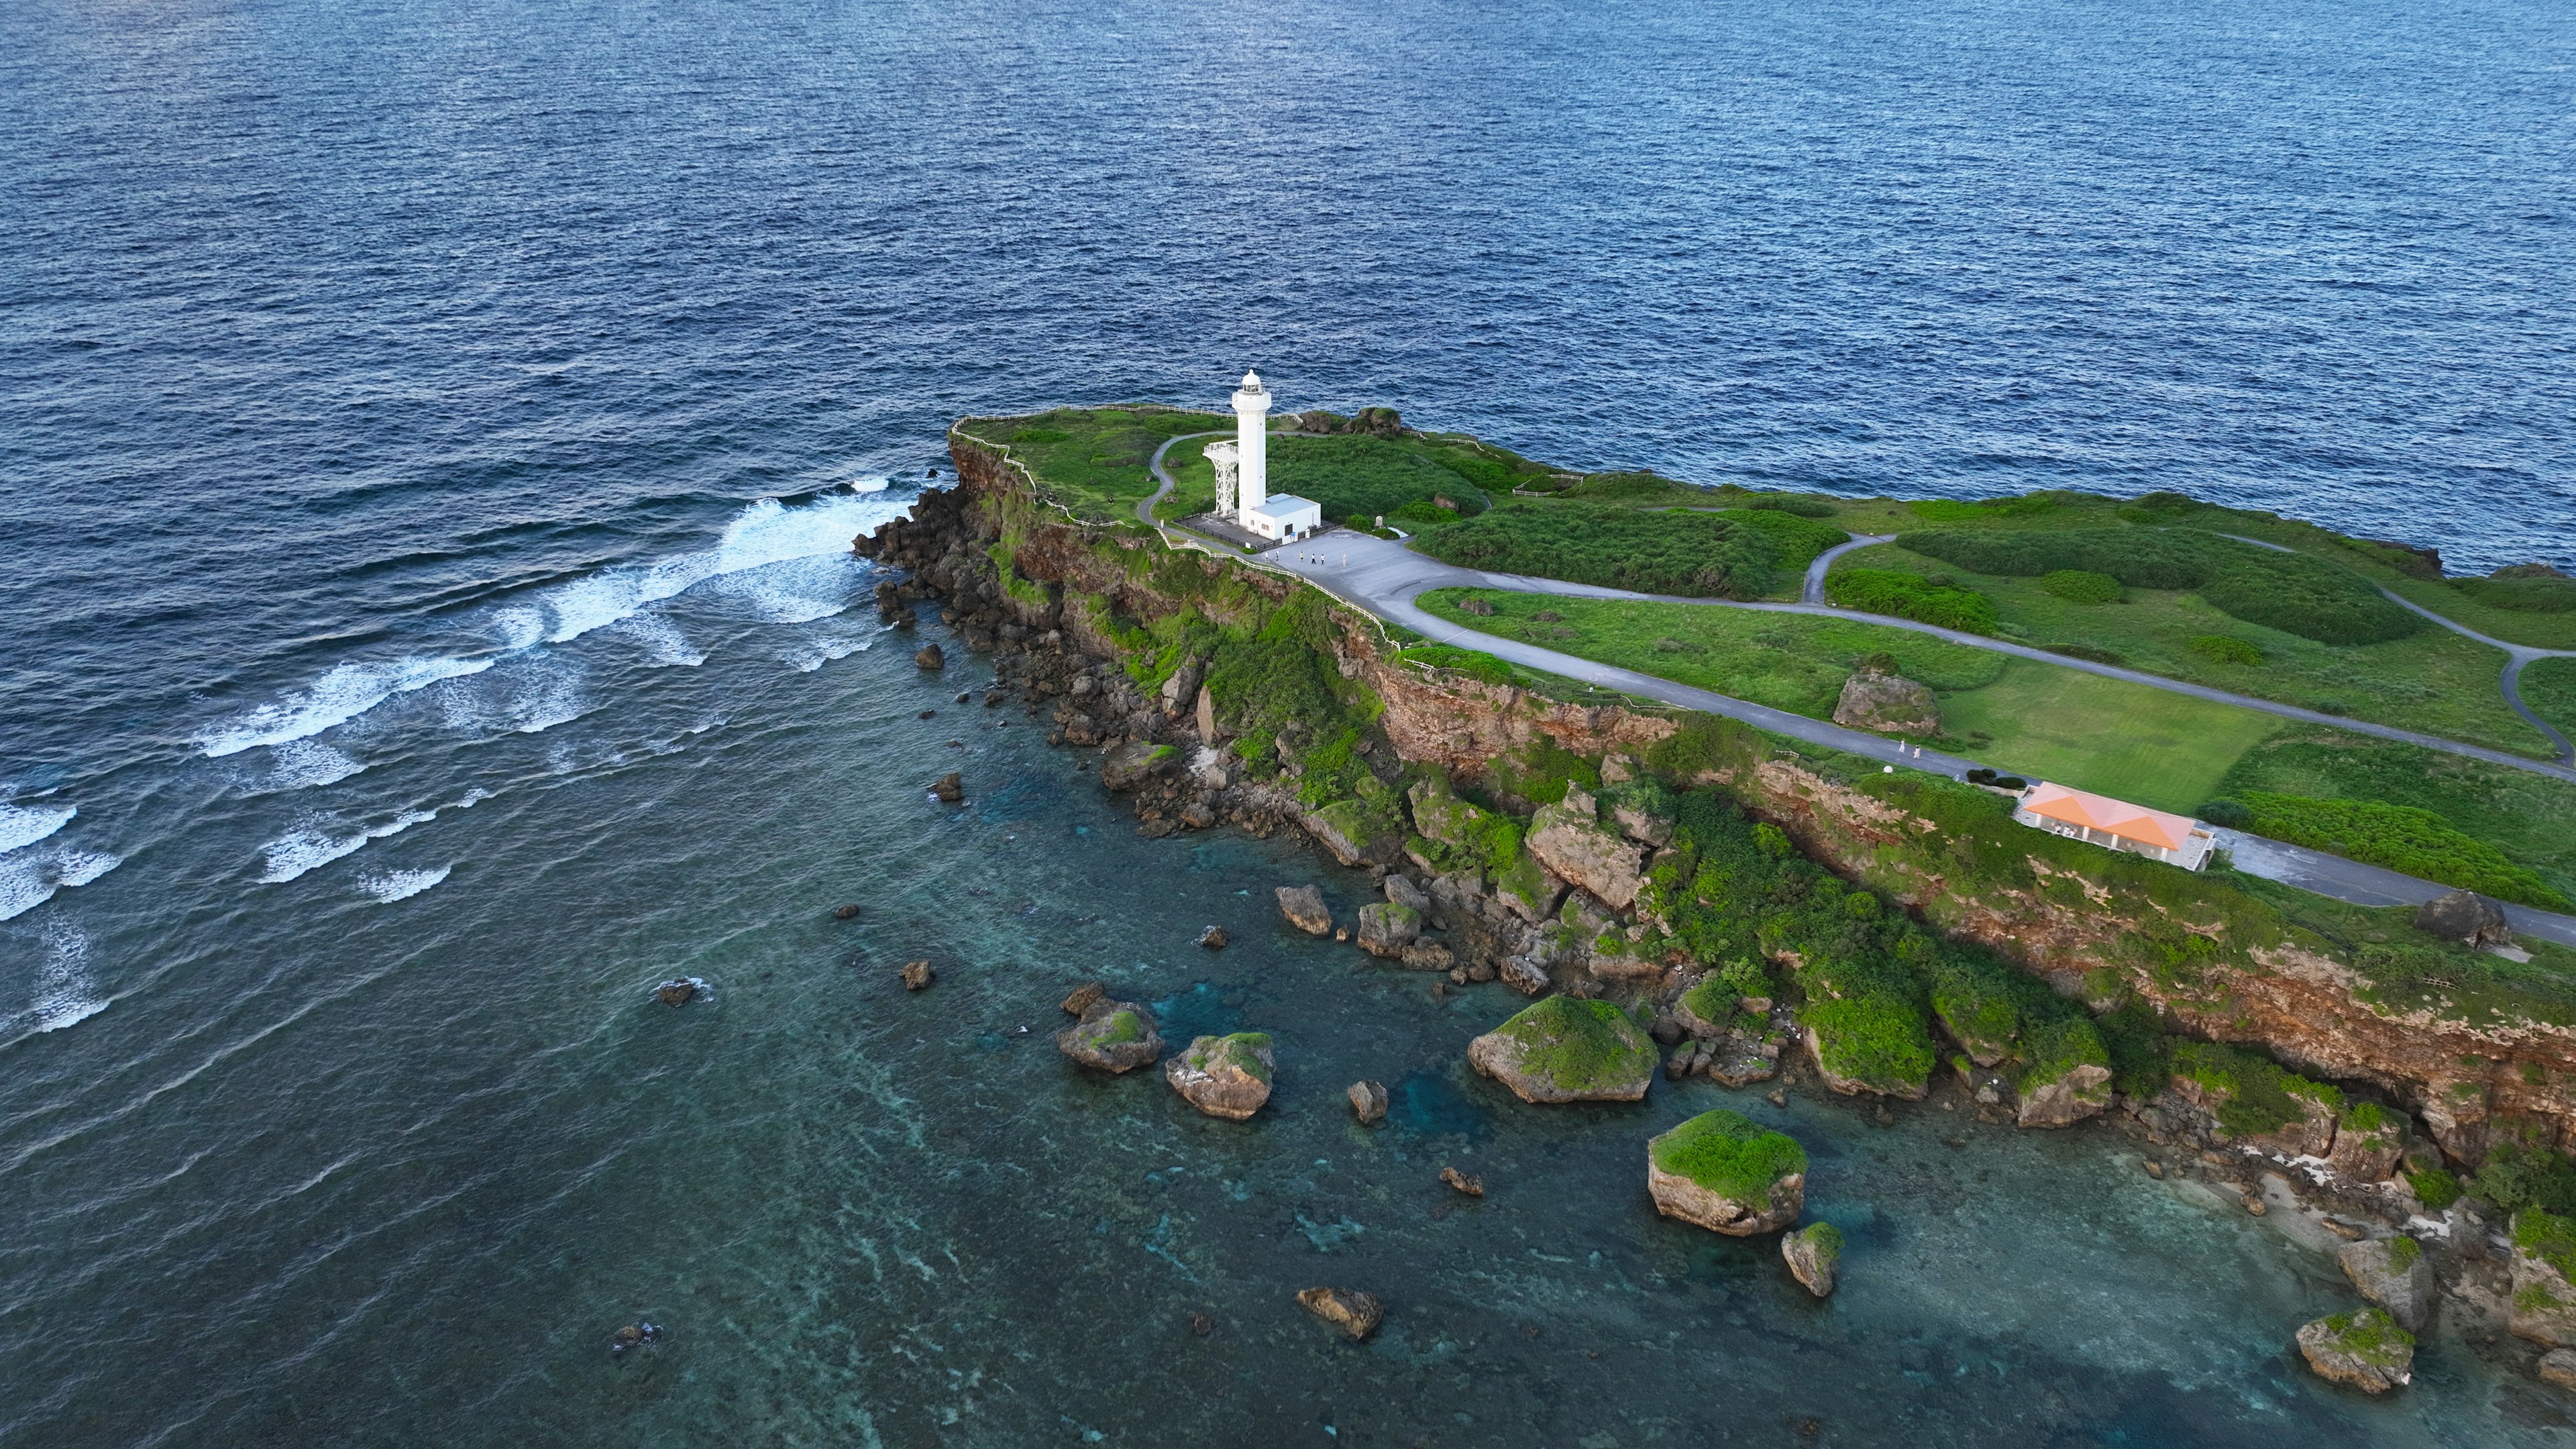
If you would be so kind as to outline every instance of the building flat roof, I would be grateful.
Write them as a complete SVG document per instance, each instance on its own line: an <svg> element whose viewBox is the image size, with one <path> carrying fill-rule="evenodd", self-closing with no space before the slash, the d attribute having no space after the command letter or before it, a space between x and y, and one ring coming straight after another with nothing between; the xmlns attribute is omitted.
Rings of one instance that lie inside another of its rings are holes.
<svg viewBox="0 0 2576 1449"><path fill-rule="evenodd" d="M1295 495L1271 495L1263 503L1249 507L1243 511L1274 519L1285 519L1305 510L1320 510L1320 505Z"/></svg>
<svg viewBox="0 0 2576 1449"><path fill-rule="evenodd" d="M2035 815L2096 830L2162 848L2183 850L2195 823L2188 818L2045 782L2033 786L2020 805Z"/></svg>

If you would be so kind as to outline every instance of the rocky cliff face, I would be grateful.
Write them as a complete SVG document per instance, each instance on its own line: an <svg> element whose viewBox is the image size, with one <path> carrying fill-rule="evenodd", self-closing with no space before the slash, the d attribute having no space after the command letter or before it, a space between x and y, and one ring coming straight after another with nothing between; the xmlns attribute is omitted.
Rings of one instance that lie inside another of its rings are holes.
<svg viewBox="0 0 2576 1449"><path fill-rule="evenodd" d="M1260 832L1302 826L1345 863L1415 871L1467 979L1500 975L1525 989L1640 990L1677 996L1683 983L1659 954L1630 959L1617 937L1625 904L1580 888L1602 873L1610 896L1633 895L1627 852L1651 861L1652 844L1624 842L1616 824L1555 822L1585 857L1517 866L1533 880L1405 855L1406 843L1350 813L1301 806L1286 780L1255 781L1217 741L1204 689L1139 688L1116 662L1142 646L1137 626L1193 609L1215 622L1248 625L1303 585L1236 562L1168 548L1144 526L1084 527L1044 501L1014 463L953 436L960 487L926 495L913 515L857 546L910 576L880 586L880 606L894 619L912 599L939 598L971 650L1004 652L1005 674L1035 702L1054 704L1054 737L1067 744L1140 746L1124 771L1149 835L1229 820ZM2514 1117L2543 1119L2563 1145L2576 1139L2576 1031L2541 1024L2476 1025L2384 1010L2360 998L2352 969L2257 906L2210 884L2175 897L2141 861L2090 858L2012 827L1978 834L1940 803L1875 776L1845 780L1798 758L1716 761L1687 783L1721 783L1837 873L1880 889L1953 937L1993 949L2071 996L2135 993L2198 1035L2262 1045L2302 1070L2372 1085L2415 1110L2451 1157L2473 1165L2483 1156L2488 1123ZM1399 661L1373 621L1337 614L1331 668L1383 702L1374 727L1402 761L1434 765L1461 783L1485 783L1494 764L1541 744L1590 758L1641 756L1677 732L1676 719L1619 707L1578 705Z"/></svg>

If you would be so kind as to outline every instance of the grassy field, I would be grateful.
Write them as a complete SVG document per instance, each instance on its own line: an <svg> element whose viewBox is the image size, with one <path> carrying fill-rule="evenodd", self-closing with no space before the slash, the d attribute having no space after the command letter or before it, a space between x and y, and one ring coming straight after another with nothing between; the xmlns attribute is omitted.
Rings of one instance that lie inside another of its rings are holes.
<svg viewBox="0 0 2576 1449"><path fill-rule="evenodd" d="M1961 751L2019 774L2051 780L2160 809L2191 815L2211 794L2238 757L2281 726L2276 717L2097 675L2017 659L2010 660L1994 684L1941 699L1949 733L1991 736L1993 744Z"/></svg>
<svg viewBox="0 0 2576 1449"><path fill-rule="evenodd" d="M2293 727L2245 752L2218 783L2212 794L2229 797L2248 792L2269 791L2320 799L2366 800L2428 809L2465 834L2495 848L2511 860L2534 870L2559 894L2576 896L2576 784L2399 743L2327 728Z"/></svg>
<svg viewBox="0 0 2576 1449"><path fill-rule="evenodd" d="M1893 655L1902 674L1932 686L1940 697L1946 733L1929 744L2000 768L2186 813L2208 799L2237 757L2282 724L2273 716L1874 625L1808 615L1767 613L1703 606L1575 599L1485 590L1438 590L1416 600L1427 611L1459 624L1820 719L1829 719L1856 658L1879 651ZM1457 604L1470 593L1496 610L1490 617L1467 614Z"/></svg>
<svg viewBox="0 0 2576 1449"><path fill-rule="evenodd" d="M1988 597L1997 608L1999 636L2044 647L2073 645L2097 659L2211 687L2547 758L2547 742L2505 704L2499 684L2504 658L2499 652L2447 630L2429 627L2407 638L2367 645L2328 645L2235 619L2188 592L2127 589L2123 603L2086 604L2055 596L2036 578L2007 578L1978 574L1887 544L1853 550L1836 561L1835 568L1893 569L1949 578ZM2230 640L2252 652L2215 643Z"/></svg>
<svg viewBox="0 0 2576 1449"><path fill-rule="evenodd" d="M2576 658L2540 659L2526 666L2520 678L2519 689L2526 705L2571 738L2576 740Z"/></svg>
<svg viewBox="0 0 2576 1449"><path fill-rule="evenodd" d="M1132 516L1134 506L1155 490L1148 464L1154 450L1173 435L1234 426L1231 416L1143 406L1133 408L1065 409L1013 418L979 419L960 426L960 430L1022 462L1053 499L1085 520L1108 522Z"/></svg>

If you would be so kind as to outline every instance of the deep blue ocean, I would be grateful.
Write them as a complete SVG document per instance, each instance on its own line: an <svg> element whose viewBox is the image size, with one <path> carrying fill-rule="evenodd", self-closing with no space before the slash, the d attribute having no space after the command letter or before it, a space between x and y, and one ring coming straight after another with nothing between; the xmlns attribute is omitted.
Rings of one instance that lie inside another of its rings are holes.
<svg viewBox="0 0 2576 1449"><path fill-rule="evenodd" d="M2576 1443L2566 1403L2443 1332L2395 1403L2367 1404L2314 1382L2287 1346L2299 1321L2351 1304L2329 1257L2139 1169L2109 1133L2011 1134L1916 1110L1890 1128L1810 1095L1779 1109L1696 1082L1629 1109L1527 1110L1462 1071L1460 1050L1517 1003L1489 986L1447 998L1276 926L1269 887L1314 878L1347 910L1366 887L1290 845L1215 834L1149 843L1023 712L954 705L986 660L925 680L862 605L877 576L846 544L908 504L956 415L1140 398L1211 405L1250 366L1292 407L1383 404L1565 464L1896 495L2172 488L2440 548L2456 570L2576 556L2576 13L2557 3L1552 5L17 2L0 15L0 1445L1175 1444L2503 1445ZM1761 1251L1653 1218L1637 1180L1643 1136L1721 1099L1793 1127L1817 1157L1810 1205L1853 1239L1843 1292L1815 1305ZM1279 1034L1280 1096L1247 1127L1197 1118L1156 1081L1077 1078L1047 1045L1063 990L1091 975L1159 1005L1168 1037L1242 1023ZM1318 1332L1289 1295L1322 1280L1385 1293L1389 1326L1365 1349ZM1339 1091L1364 1075L1398 1088L1388 1129L1352 1127ZM1448 1162L1483 1173L1492 1196L1460 1208L1433 1177ZM648 1318L665 1339L618 1359L608 1336ZM907 998L891 970L936 958L940 985ZM647 993L678 974L711 996L675 1011ZM920 787L963 768L963 810Z"/></svg>

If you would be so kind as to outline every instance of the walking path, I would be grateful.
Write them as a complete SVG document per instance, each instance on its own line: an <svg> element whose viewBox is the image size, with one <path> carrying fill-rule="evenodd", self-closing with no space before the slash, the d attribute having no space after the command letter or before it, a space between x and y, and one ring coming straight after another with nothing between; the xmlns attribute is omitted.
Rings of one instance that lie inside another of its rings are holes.
<svg viewBox="0 0 2576 1449"><path fill-rule="evenodd" d="M2515 644L2478 633L2382 586L2378 586L2380 592L2394 603L2453 632L2506 653L2509 658L2500 678L2501 693L2510 707L2550 739L2561 764L2576 764L2576 746L2559 730L2528 707L2519 693L2519 679L2525 666L2537 659L2576 656L2576 651L2545 649ZM2245 536L2220 535L2269 550L2288 553L2298 552L2286 546Z"/></svg>
<svg viewBox="0 0 2576 1449"><path fill-rule="evenodd" d="M2122 667L2083 660L2032 647L1919 622L1837 608L1817 603L1751 602L1656 595L1526 576L1484 572L1451 566L1387 541L1345 530L1333 530L1302 547L1318 557L1349 558L1349 566L1291 563L1292 549L1264 554L1265 560L1291 569L1363 608L1444 641L1461 631L1413 607L1412 600L1422 592L1441 587L1478 587L1576 597L1651 601L1767 612L1795 613L1858 621L1925 634L1951 642L2310 723L2359 732L2576 782L2576 765L2535 759L2468 743L2242 695ZM1477 633L1475 648L1509 658L1497 637ZM1553 664L1549 672L1571 673Z"/></svg>

